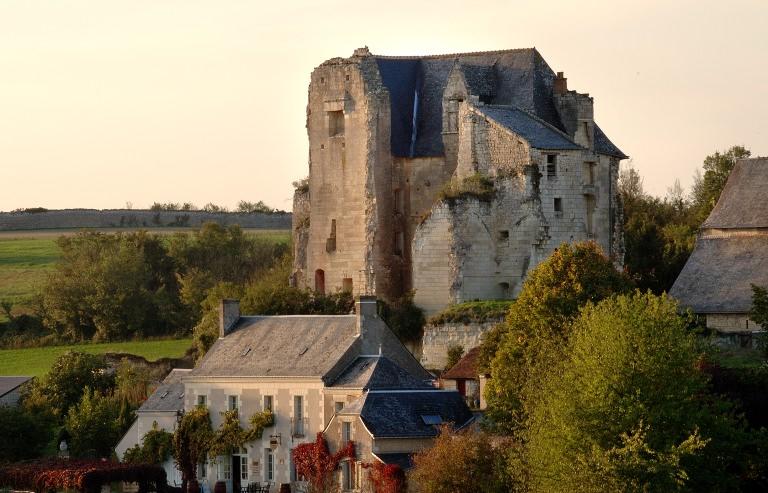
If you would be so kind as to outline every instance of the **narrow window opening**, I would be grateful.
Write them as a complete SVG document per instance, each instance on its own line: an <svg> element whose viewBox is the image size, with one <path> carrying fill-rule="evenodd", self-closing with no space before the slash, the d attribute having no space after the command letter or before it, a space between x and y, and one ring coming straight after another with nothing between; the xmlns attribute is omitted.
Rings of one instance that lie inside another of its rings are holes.
<svg viewBox="0 0 768 493"><path fill-rule="evenodd" d="M395 255L402 256L404 248L404 236L402 231L396 231L394 237L394 251Z"/></svg>
<svg viewBox="0 0 768 493"><path fill-rule="evenodd" d="M269 395L265 395L263 399L263 410L266 411L273 411L273 396Z"/></svg>
<svg viewBox="0 0 768 493"><path fill-rule="evenodd" d="M342 445L346 444L347 442L351 441L351 422L342 422Z"/></svg>
<svg viewBox="0 0 768 493"><path fill-rule="evenodd" d="M547 154L547 179L553 179L557 177L557 159L555 154Z"/></svg>
<svg viewBox="0 0 768 493"><path fill-rule="evenodd" d="M344 134L344 115L343 111L328 111L328 119L329 137L340 136Z"/></svg>
<svg viewBox="0 0 768 493"><path fill-rule="evenodd" d="M328 253L336 251L336 220L332 218L331 223L330 234L326 241L326 250Z"/></svg>
<svg viewBox="0 0 768 493"><path fill-rule="evenodd" d="M509 299L510 297L510 284L507 282L501 282L500 284L499 282L500 298L503 299Z"/></svg>
<svg viewBox="0 0 768 493"><path fill-rule="evenodd" d="M592 195L585 195L586 213L586 231L589 238L593 237L594 233L594 229L593 221L594 211L596 206L595 197Z"/></svg>
<svg viewBox="0 0 768 493"><path fill-rule="evenodd" d="M230 395L228 398L228 410L232 411L234 410L238 410L239 408L238 396L236 395Z"/></svg>
<svg viewBox="0 0 768 493"><path fill-rule="evenodd" d="M561 216L563 211L562 203L562 199L560 198L554 198L554 211L556 215L557 216Z"/></svg>
<svg viewBox="0 0 768 493"><path fill-rule="evenodd" d="M509 231L507 230L499 230L497 234L497 240L501 242L506 242L509 238Z"/></svg>
<svg viewBox="0 0 768 493"><path fill-rule="evenodd" d="M345 78L346 81L349 81L350 79L350 75L346 75Z"/></svg>
<svg viewBox="0 0 768 493"><path fill-rule="evenodd" d="M401 199L402 195L400 189L394 189L393 196L393 209L395 213L401 213L402 211Z"/></svg>
<svg viewBox="0 0 768 493"><path fill-rule="evenodd" d="M320 79L320 83L323 84L325 81L324 77L321 77Z"/></svg>
<svg viewBox="0 0 768 493"><path fill-rule="evenodd" d="M586 185L594 185L596 178L596 162L586 162L585 165Z"/></svg>
<svg viewBox="0 0 768 493"><path fill-rule="evenodd" d="M303 396L294 396L294 412L293 435L297 437L304 436L304 430L303 407Z"/></svg>
<svg viewBox="0 0 768 493"><path fill-rule="evenodd" d="M273 452L270 448L266 448L264 452L265 456L264 461L265 465L264 470L264 477L265 481L270 482L274 481L274 456Z"/></svg>

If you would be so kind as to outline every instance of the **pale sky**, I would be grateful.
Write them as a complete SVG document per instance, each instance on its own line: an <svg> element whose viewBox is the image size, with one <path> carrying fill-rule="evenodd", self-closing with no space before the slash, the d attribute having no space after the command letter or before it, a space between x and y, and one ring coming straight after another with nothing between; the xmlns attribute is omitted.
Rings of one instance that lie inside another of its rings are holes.
<svg viewBox="0 0 768 493"><path fill-rule="evenodd" d="M291 210L292 181L308 175L305 109L310 72L329 57L350 56L355 48L366 45L377 55L412 55L536 47L554 71L565 71L570 88L594 96L596 121L641 172L647 191L662 195L677 177L686 189L705 155L741 143L758 155L768 155L768 4L767 0L692 1L528 1L448 0L326 1L130 0L126 1L0 0L0 210L39 206L103 208L147 207L154 201L213 203L232 207L240 200L263 200L275 207Z"/></svg>

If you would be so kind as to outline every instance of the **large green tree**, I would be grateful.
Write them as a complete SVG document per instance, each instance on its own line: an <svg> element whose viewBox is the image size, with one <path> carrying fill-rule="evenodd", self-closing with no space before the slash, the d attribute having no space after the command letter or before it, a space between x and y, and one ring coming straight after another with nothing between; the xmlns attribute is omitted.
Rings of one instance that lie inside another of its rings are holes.
<svg viewBox="0 0 768 493"><path fill-rule="evenodd" d="M110 457L113 448L121 437L121 404L117 399L86 388L79 403L70 410L65 421L67 431L71 437L70 450L74 456L85 456L93 454L98 457Z"/></svg>
<svg viewBox="0 0 768 493"><path fill-rule="evenodd" d="M563 244L547 259L530 272L515 303L511 306L504 322L490 331L484 339L481 351L481 366L490 371L491 376L486 393L491 421L500 431L513 432L523 425L528 405L526 401L533 398L544 368L559 359L570 332L570 324L582 306L591 301L596 302L617 293L629 291L632 283L618 270L593 241L573 245Z"/></svg>
<svg viewBox="0 0 768 493"><path fill-rule="evenodd" d="M749 439L740 424L730 413L728 405L708 395L707 378L696 367L701 355L695 337L687 329L687 321L679 316L676 303L667 297L638 293L608 299L584 309L573 324L573 333L563 359L547 371L531 414L526 433L526 461L532 492L586 491L603 492L738 491L740 473L749 468L739 448Z"/></svg>
<svg viewBox="0 0 768 493"><path fill-rule="evenodd" d="M752 152L742 146L733 146L724 152L717 152L706 157L703 164L704 174L696 176L691 194L693 211L696 222L700 224L704 221L716 204L731 172L737 160L750 157Z"/></svg>
<svg viewBox="0 0 768 493"><path fill-rule="evenodd" d="M198 406L184 414L173 436L173 456L177 467L182 474L182 491L186 491L187 482L196 479L197 465L204 462L210 448L214 435L208 409L202 406Z"/></svg>
<svg viewBox="0 0 768 493"><path fill-rule="evenodd" d="M19 407L0 406L0 456L0 462L12 462L36 458L42 454L44 448L51 439L53 435L51 426L45 421Z"/></svg>

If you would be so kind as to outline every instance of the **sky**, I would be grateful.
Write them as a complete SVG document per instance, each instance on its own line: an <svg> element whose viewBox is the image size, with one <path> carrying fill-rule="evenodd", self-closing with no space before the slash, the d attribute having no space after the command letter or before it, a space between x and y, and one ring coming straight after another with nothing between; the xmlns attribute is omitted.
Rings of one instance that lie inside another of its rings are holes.
<svg viewBox="0 0 768 493"><path fill-rule="evenodd" d="M642 175L646 191L663 196L677 178L687 190L706 155L741 144L757 155L768 155L768 3L764 0L567 1L411 0L364 1L108 0L0 0L0 211L26 207L143 208L156 202L214 203L232 208L241 200L262 201L280 209L291 210L292 182L308 175L308 145L305 125L307 92L311 70L328 58L350 56L355 48L367 45L373 54L416 55L536 47L554 71L564 71L570 88L594 96L596 121Z"/></svg>

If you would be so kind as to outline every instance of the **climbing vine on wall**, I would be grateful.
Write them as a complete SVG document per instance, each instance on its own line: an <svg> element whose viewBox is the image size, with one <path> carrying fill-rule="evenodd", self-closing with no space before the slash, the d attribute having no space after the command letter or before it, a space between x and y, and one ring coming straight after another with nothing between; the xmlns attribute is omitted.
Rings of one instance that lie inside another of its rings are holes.
<svg viewBox="0 0 768 493"><path fill-rule="evenodd" d="M378 462L364 464L363 467L369 469L369 479L372 484L374 493L404 493L406 484L405 472L397 465L393 464L386 464Z"/></svg>
<svg viewBox="0 0 768 493"><path fill-rule="evenodd" d="M323 434L318 432L315 442L302 444L293 449L292 454L297 474L304 477L309 481L313 492L328 492L333 486L333 473L338 467L340 462L344 459L355 459L355 445L350 441L335 454L331 454Z"/></svg>

